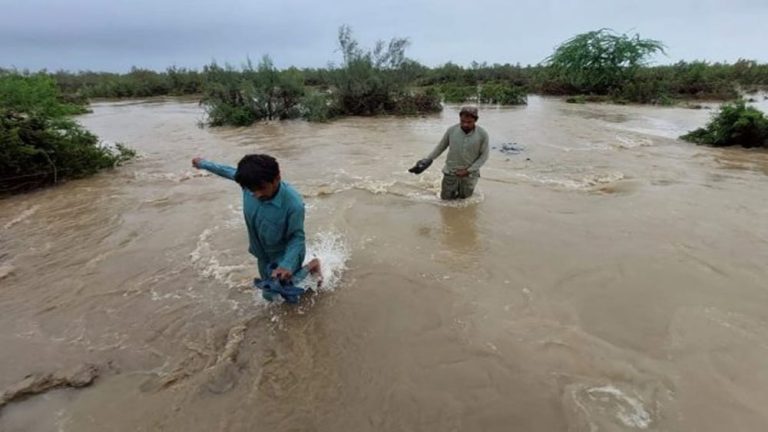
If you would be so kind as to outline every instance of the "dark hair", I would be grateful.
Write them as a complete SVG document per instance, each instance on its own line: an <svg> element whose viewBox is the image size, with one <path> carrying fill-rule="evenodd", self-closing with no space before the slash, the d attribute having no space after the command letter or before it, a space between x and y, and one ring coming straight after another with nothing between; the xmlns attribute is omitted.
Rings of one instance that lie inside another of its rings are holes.
<svg viewBox="0 0 768 432"><path fill-rule="evenodd" d="M278 162L272 157L265 154L250 154L245 156L239 161L235 177L235 181L242 187L249 190L257 190L274 181L280 174Z"/></svg>
<svg viewBox="0 0 768 432"><path fill-rule="evenodd" d="M479 118L478 111L477 107L471 106L463 106L460 111L460 117L466 116L473 117L476 121Z"/></svg>

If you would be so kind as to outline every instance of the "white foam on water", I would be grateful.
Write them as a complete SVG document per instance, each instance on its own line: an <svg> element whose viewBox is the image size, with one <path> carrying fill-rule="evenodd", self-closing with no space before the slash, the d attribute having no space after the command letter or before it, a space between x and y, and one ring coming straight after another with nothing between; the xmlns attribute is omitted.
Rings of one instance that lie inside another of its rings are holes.
<svg viewBox="0 0 768 432"><path fill-rule="evenodd" d="M212 234L212 229L205 229L198 237L198 241L196 247L190 254L191 262L195 263L201 259L204 248L210 249L210 245L207 241Z"/></svg>
<svg viewBox="0 0 768 432"><path fill-rule="evenodd" d="M640 147L647 147L653 145L653 141L648 138L640 138L638 137L634 138L629 136L621 135L616 135L617 143L613 143L613 147L624 149L630 149Z"/></svg>
<svg viewBox="0 0 768 432"><path fill-rule="evenodd" d="M138 180L161 181L165 181L177 183L183 182L194 178L203 177L209 177L214 175L204 170L185 170L177 173L168 172L156 173L151 173L136 171L132 173L134 179Z"/></svg>
<svg viewBox="0 0 768 432"><path fill-rule="evenodd" d="M625 426L641 429L645 429L649 427L652 421L651 415L646 411L641 399L639 396L633 397L627 395L617 388L611 385L606 386L590 388L586 392L593 401L599 400L605 403L610 403L616 407L616 416Z"/></svg>
<svg viewBox="0 0 768 432"><path fill-rule="evenodd" d="M568 178L558 178L541 175L532 175L524 173L513 173L512 175L525 181L539 184L547 186L552 186L569 190L588 190L598 186L612 183L626 178L624 174L620 172L608 172L604 173L595 173L587 174L578 179Z"/></svg>
<svg viewBox="0 0 768 432"><path fill-rule="evenodd" d="M589 187L612 183L626 178L624 174L620 172L606 172L608 173L595 174L591 174L586 176L580 180Z"/></svg>
<svg viewBox="0 0 768 432"><path fill-rule="evenodd" d="M190 260L196 267L199 273L202 277L209 278L224 282L229 288L233 288L242 284L238 281L233 280L233 276L238 272L254 268L255 265L246 263L231 265L225 265L221 264L216 252L211 246L209 239L213 234L213 232L219 229L218 225L211 229L206 229L199 235L196 247L190 254Z"/></svg>
<svg viewBox="0 0 768 432"><path fill-rule="evenodd" d="M377 195L390 193L392 189L398 181L387 181L375 180L368 178L363 178L353 184L351 188L367 191L373 194Z"/></svg>
<svg viewBox="0 0 768 432"><path fill-rule="evenodd" d="M19 223L24 221L33 215L38 211L40 207L39 205L35 205L26 210L21 213L15 218L10 221L3 226L3 229L7 230Z"/></svg>
<svg viewBox="0 0 768 432"><path fill-rule="evenodd" d="M476 190L473 196L465 199L447 200L442 200L439 195L439 193L431 193L429 194L417 192L411 193L406 196L410 200L432 204L444 207L459 208L463 208L473 206L483 202L485 199L485 195L481 192Z"/></svg>

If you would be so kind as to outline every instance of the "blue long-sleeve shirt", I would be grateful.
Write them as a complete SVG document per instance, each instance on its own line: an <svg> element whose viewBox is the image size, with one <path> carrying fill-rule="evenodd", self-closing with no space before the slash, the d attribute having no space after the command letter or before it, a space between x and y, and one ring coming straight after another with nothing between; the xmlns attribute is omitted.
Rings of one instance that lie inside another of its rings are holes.
<svg viewBox="0 0 768 432"><path fill-rule="evenodd" d="M272 199L266 201L262 201L252 196L251 192L242 187L243 201L243 211L249 238L249 252L258 259L259 272L262 278L270 277L269 264L276 263L278 267L287 269L295 273L301 268L306 254L304 223L305 215L305 207L300 194L290 185L281 181L278 191ZM236 168L204 160L199 163L199 167L225 178L234 180Z"/></svg>

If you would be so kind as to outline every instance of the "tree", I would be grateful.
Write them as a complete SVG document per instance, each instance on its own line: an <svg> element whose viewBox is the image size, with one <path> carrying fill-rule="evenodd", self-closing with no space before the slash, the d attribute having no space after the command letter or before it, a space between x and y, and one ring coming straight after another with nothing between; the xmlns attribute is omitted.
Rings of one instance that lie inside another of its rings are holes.
<svg viewBox="0 0 768 432"><path fill-rule="evenodd" d="M617 34L608 28L579 34L558 46L553 54L545 60L545 64L556 79L560 79L580 92L598 94L608 94L621 88L633 78L638 69L647 64L648 57L659 52L664 53L664 46L660 41L649 39L641 39L639 35Z"/></svg>

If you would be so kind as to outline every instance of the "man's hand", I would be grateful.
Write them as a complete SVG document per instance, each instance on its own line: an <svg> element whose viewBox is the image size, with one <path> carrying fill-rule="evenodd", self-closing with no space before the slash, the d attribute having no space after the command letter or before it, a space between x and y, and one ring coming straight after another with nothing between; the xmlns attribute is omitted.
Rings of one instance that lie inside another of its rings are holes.
<svg viewBox="0 0 768 432"><path fill-rule="evenodd" d="M419 174L426 170L432 163L432 159L422 159L417 162L414 167L410 168L408 171L414 174Z"/></svg>
<svg viewBox="0 0 768 432"><path fill-rule="evenodd" d="M199 163L204 159L200 157L196 157L192 159L192 166L195 168L200 169Z"/></svg>
<svg viewBox="0 0 768 432"><path fill-rule="evenodd" d="M466 169L458 169L455 171L455 175L458 177L465 177L469 176L469 171Z"/></svg>
<svg viewBox="0 0 768 432"><path fill-rule="evenodd" d="M284 268L278 268L273 271L271 277L279 279L277 280L285 281L290 280L292 276L292 272L291 271Z"/></svg>

